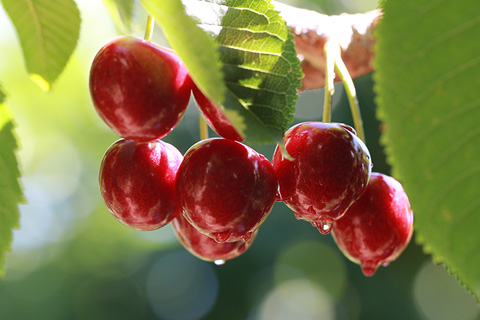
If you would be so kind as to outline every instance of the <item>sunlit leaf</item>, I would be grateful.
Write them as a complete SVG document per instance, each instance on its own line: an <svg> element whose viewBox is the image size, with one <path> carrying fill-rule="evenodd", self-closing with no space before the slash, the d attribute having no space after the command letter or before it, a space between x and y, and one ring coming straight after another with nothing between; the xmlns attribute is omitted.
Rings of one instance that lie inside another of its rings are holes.
<svg viewBox="0 0 480 320"><path fill-rule="evenodd" d="M237 124L235 119L242 119L244 129L243 133L249 142L256 143L280 143L285 131L293 120L294 106L302 75L294 47L291 34L284 21L269 1L234 1L230 0L220 1L213 1L183 0L188 14L195 17L201 27L212 35L219 45L220 58L224 66L225 80L229 92L239 103L224 104L224 110L238 116L230 119L237 128L243 127Z"/></svg>
<svg viewBox="0 0 480 320"><path fill-rule="evenodd" d="M32 79L44 89L48 90L62 72L75 48L79 37L80 23L80 14L78 8L73 0L1 0L4 7L15 27L20 40L26 65L27 71L32 75Z"/></svg>
<svg viewBox="0 0 480 320"><path fill-rule="evenodd" d="M395 175L403 184L409 196L415 215L416 240L424 246L425 251L432 254L435 261L443 263L480 299L480 238L477 233L480 228L480 90L480 42L476 41L480 32L480 2L467 0L455 1L409 1L385 1L384 6L384 17L379 26L377 36L378 40L375 79L377 84L379 115L385 125L384 142Z"/></svg>
<svg viewBox="0 0 480 320"><path fill-rule="evenodd" d="M16 155L17 146L16 139L14 135L14 127L12 115L5 103L5 96L0 87L0 275L4 274L3 267L7 251L9 251L12 240L12 230L19 227L19 218L18 203L23 201L23 197L20 185L18 180L20 176Z"/></svg>

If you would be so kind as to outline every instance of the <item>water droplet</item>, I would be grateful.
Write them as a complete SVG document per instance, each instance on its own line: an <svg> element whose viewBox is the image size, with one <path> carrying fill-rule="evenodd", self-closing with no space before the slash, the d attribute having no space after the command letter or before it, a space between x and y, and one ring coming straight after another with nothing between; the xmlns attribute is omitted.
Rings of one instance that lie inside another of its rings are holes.
<svg viewBox="0 0 480 320"><path fill-rule="evenodd" d="M241 240L245 242L248 242L250 239L252 235L252 232L249 232L245 234L240 237Z"/></svg>
<svg viewBox="0 0 480 320"><path fill-rule="evenodd" d="M229 232L220 232L216 233L212 233L211 236L216 242L221 243L227 242L230 237L231 237L231 233Z"/></svg>
<svg viewBox="0 0 480 320"><path fill-rule="evenodd" d="M378 267L378 264L373 261L365 261L361 262L361 267L362 271L365 276L370 277L375 273Z"/></svg>
<svg viewBox="0 0 480 320"><path fill-rule="evenodd" d="M224 265L226 261L222 259L218 259L214 261L215 265L221 266L219 265Z"/></svg>
<svg viewBox="0 0 480 320"><path fill-rule="evenodd" d="M317 230L318 229L320 233L325 234L323 235L329 234L332 229L333 225L333 220L331 219L324 219L326 220L321 220L316 222L317 226Z"/></svg>
<svg viewBox="0 0 480 320"><path fill-rule="evenodd" d="M318 228L318 224L315 222L311 222L312 226L316 228Z"/></svg>
<svg viewBox="0 0 480 320"><path fill-rule="evenodd" d="M387 267L388 266L390 262L385 262L381 265L384 267Z"/></svg>

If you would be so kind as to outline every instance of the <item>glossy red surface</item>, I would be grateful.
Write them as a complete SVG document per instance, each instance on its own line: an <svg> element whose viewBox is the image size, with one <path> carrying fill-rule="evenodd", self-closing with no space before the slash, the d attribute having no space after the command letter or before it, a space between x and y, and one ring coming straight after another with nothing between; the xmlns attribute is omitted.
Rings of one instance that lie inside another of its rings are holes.
<svg viewBox="0 0 480 320"><path fill-rule="evenodd" d="M272 163L279 181L279 200L284 201L294 212L297 218L309 221L324 234L330 231L332 223L343 215L348 207L365 191L371 171L371 163L369 151L362 141L355 135L354 130L343 124L315 122L307 122L296 125L287 131L284 138L284 143L287 151L294 158L293 162L284 157L278 147L275 151Z"/></svg>
<svg viewBox="0 0 480 320"><path fill-rule="evenodd" d="M194 84L192 91L198 107L202 115L205 120L214 131L223 138L235 140L240 142L244 140L244 139L232 125L231 123L221 111L207 98L203 94Z"/></svg>
<svg viewBox="0 0 480 320"><path fill-rule="evenodd" d="M172 222L175 233L177 237L182 244L188 251L202 260L211 261L216 261L217 264L222 264L226 261L237 257L244 253L250 246L254 240L256 233L246 242L242 241L218 243L208 236L201 233L197 230L181 215L178 215Z"/></svg>
<svg viewBox="0 0 480 320"><path fill-rule="evenodd" d="M149 42L129 36L122 36L105 45L97 54L92 64L90 72L90 92L92 101L99 115L112 130L120 136L127 139L137 141L151 141L162 137L169 133L180 121L184 114L190 98L192 83L188 72L183 63L176 54Z"/></svg>
<svg viewBox="0 0 480 320"><path fill-rule="evenodd" d="M138 143L128 140L120 139L109 148L104 156L100 170L100 191L107 207L117 220L133 229L142 230L151 230L159 228L171 221L180 211L176 201L175 188L175 178L177 170L183 158L180 152L170 144L159 141Z"/></svg>
<svg viewBox="0 0 480 320"><path fill-rule="evenodd" d="M371 277L380 265L385 265L396 259L409 243L413 232L413 215L408 198L401 184L393 178L379 173L372 173L368 186L365 192L347 211L344 216L335 222L332 233L337 244L343 253L354 262L361 265L364 274Z"/></svg>
<svg viewBox="0 0 480 320"><path fill-rule="evenodd" d="M252 234L261 224L265 220L273 205L277 188L277 181L272 165L263 155L259 154L251 148L233 140L218 138L202 140L190 148L187 152L177 174L176 190L185 218L200 231L216 240L217 242L248 241Z"/></svg>

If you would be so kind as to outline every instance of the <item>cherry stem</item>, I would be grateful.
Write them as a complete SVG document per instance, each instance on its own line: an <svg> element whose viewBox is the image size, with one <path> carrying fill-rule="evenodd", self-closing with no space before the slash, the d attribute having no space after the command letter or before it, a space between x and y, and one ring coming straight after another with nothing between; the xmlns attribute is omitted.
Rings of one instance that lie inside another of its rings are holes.
<svg viewBox="0 0 480 320"><path fill-rule="evenodd" d="M201 115L200 117L199 115L200 133L200 140L203 140L208 139L209 136L208 131L208 126L206 122Z"/></svg>
<svg viewBox="0 0 480 320"><path fill-rule="evenodd" d="M331 121L332 97L334 93L335 63L335 59L336 53L332 50L336 50L334 44L330 41L326 41L324 48L324 55L326 60L325 71L325 93L323 113L323 122L327 122L327 123Z"/></svg>
<svg viewBox="0 0 480 320"><path fill-rule="evenodd" d="M145 33L144 39L149 42L151 42L153 34L154 26L154 22L155 22L154 18L150 15L148 15L147 23Z"/></svg>
<svg viewBox="0 0 480 320"><path fill-rule="evenodd" d="M341 79L347 95L354 123L354 126L358 136L363 142L366 142L365 138L365 134L359 104L356 93L355 87L352 79L340 55L335 56L335 69Z"/></svg>

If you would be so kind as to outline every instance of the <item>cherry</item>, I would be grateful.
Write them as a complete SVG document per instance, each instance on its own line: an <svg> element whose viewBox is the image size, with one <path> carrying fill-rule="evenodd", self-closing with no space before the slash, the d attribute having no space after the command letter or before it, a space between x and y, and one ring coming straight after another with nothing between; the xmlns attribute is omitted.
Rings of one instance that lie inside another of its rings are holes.
<svg viewBox="0 0 480 320"><path fill-rule="evenodd" d="M175 176L183 157L175 147L159 140L151 142L136 142L120 139L108 149L102 161L100 171L100 187L101 193L107 207L118 221L134 229L141 230L151 230L159 228L171 221L180 212L176 201L175 188Z"/></svg>
<svg viewBox="0 0 480 320"><path fill-rule="evenodd" d="M90 90L92 102L100 116L111 129L120 136L127 139L137 141L151 141L167 135L180 121L184 114L190 98L192 84L193 84L186 68L180 59L175 53L144 40L139 39L129 36L124 36L115 39L104 46L97 54L92 64L90 74Z"/></svg>
<svg viewBox="0 0 480 320"><path fill-rule="evenodd" d="M226 261L237 257L244 253L249 248L256 236L256 231L247 242L242 241L219 243L208 236L203 234L193 227L182 215L178 215L172 222L175 233L177 237L182 244L188 251L202 260L213 261L218 265L222 264Z"/></svg>
<svg viewBox="0 0 480 320"><path fill-rule="evenodd" d="M243 141L244 139L233 126L223 113L200 91L196 85L193 85L192 91L196 102L199 109L202 115L205 120L214 131L223 138L230 139L238 141Z"/></svg>
<svg viewBox="0 0 480 320"><path fill-rule="evenodd" d="M344 216L335 222L332 233L335 241L342 252L351 260L360 265L365 276L372 276L380 265L387 265L398 257L408 244L413 232L413 215L408 198L401 184L393 178L379 173L372 173L366 191L347 211Z"/></svg>
<svg viewBox="0 0 480 320"><path fill-rule="evenodd" d="M367 185L371 171L371 163L369 151L363 142L357 137L353 128L343 124L315 122L306 122L295 125L286 132L284 139L284 144L287 151L294 159L290 160L283 156L279 147L276 148L272 162L279 181L279 199L292 209L298 219L303 219L312 223L321 233L326 234L330 232L333 222L341 217L352 203L363 193Z"/></svg>
<svg viewBox="0 0 480 320"><path fill-rule="evenodd" d="M218 138L212 138L198 142L187 151L177 174L176 190L184 216L196 229L212 238L218 242L248 241L254 231L259 227L269 214L274 202L278 184L272 165L265 157L249 147L233 140Z"/></svg>

